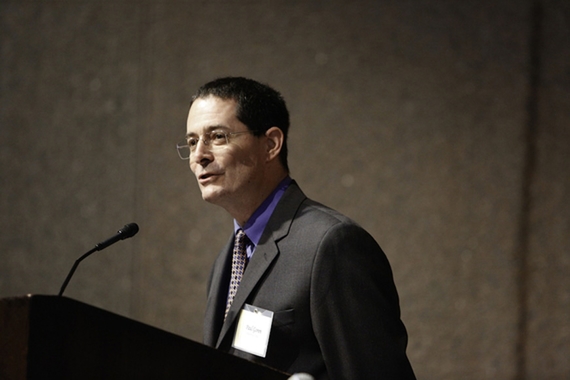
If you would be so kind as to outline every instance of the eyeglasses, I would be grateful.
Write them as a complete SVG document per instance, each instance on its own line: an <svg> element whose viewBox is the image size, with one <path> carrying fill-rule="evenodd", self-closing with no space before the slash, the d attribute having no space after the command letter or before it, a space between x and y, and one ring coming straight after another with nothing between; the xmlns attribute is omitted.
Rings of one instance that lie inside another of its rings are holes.
<svg viewBox="0 0 570 380"><path fill-rule="evenodd" d="M221 148L229 144L229 136L238 135L248 133L253 133L253 131L229 132L218 130L214 130L201 137L191 136L188 137L177 144L177 149L179 157L184 160L189 159L192 153L194 153L200 140L211 149Z"/></svg>

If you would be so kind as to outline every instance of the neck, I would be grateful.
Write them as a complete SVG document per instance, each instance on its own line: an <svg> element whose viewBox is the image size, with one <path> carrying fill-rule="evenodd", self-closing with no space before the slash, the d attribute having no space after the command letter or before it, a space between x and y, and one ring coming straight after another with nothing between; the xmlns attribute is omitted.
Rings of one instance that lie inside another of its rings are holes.
<svg viewBox="0 0 570 380"><path fill-rule="evenodd" d="M228 212L237 222L240 226L244 226L251 216L275 189L279 184L279 183L287 177L288 173L285 172L278 176L274 176L271 181L266 180L263 185L259 187L258 191L248 199L242 199L239 204L233 204L229 207L224 207Z"/></svg>

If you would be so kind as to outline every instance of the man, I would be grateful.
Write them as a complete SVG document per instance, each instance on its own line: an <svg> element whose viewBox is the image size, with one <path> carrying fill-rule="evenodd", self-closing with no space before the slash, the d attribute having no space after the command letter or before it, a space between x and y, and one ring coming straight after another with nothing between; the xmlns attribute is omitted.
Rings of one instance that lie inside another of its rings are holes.
<svg viewBox="0 0 570 380"><path fill-rule="evenodd" d="M341 214L307 198L289 175L287 160L288 111L280 94L271 88L250 79L229 77L216 80L202 86L193 97L188 116L186 140L178 146L181 157L189 159L190 167L196 177L204 200L224 208L234 219L234 233L215 261L209 281L204 330L204 343L224 351L290 373L307 372L318 379L415 379L406 355L407 333L400 319L399 301L388 260L374 239L356 223Z"/></svg>

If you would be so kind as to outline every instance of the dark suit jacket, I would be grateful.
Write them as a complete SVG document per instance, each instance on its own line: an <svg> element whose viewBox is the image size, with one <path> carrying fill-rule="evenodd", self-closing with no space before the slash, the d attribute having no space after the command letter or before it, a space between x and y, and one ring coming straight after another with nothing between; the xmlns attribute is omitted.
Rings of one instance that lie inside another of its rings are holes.
<svg viewBox="0 0 570 380"><path fill-rule="evenodd" d="M389 262L380 247L368 233L347 217L307 198L294 181L286 191L270 219L245 273L225 323L223 318L231 266L233 237L228 242L215 262L210 276L204 331L204 343L235 355L290 373L306 372L318 379L415 379L414 375L406 355L407 335L400 317L399 301ZM257 357L231 347L239 313L245 303L273 311L274 315L266 358Z"/></svg>

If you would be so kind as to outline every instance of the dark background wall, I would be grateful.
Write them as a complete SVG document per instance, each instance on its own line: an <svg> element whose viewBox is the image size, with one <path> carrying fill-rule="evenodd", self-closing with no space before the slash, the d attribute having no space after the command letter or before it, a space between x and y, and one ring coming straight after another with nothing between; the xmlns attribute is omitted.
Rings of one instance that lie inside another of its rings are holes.
<svg viewBox="0 0 570 380"><path fill-rule="evenodd" d="M294 176L308 195L356 219L376 237L391 261L410 338L408 353L419 379L566 379L570 377L570 148L570 6L566 0L400 1L120 1L116 2L3 0L0 4L0 297L31 293L56 294L71 265L83 253L133 220L142 228L135 238L118 244L82 262L65 295L200 341L206 282L215 255L231 233L231 221L224 211L203 202L186 162L177 159L175 144L184 134L189 98L198 86L215 77L240 74L266 82L283 92L292 114L290 165Z"/></svg>

